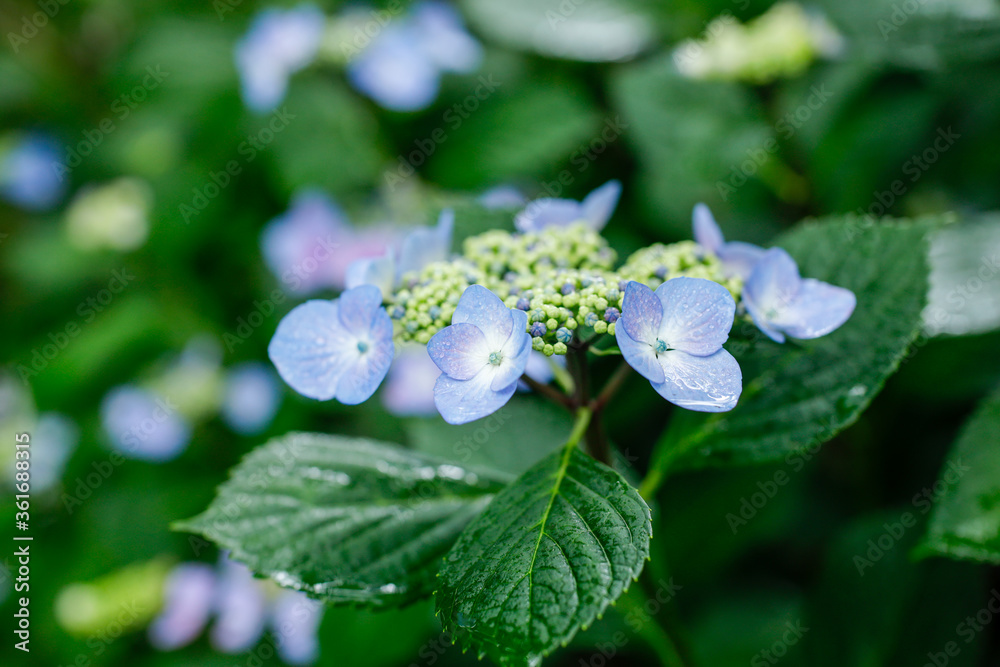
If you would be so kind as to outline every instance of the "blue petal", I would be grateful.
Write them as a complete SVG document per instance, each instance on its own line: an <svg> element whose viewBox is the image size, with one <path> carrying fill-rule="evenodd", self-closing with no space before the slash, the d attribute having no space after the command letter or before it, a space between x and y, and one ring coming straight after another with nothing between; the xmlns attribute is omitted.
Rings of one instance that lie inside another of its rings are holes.
<svg viewBox="0 0 1000 667"><path fill-rule="evenodd" d="M666 379L658 362L654 347L649 343L637 341L628 334L625 327L620 325L622 321L620 318L615 334L618 345L626 362L639 373L654 383L662 383Z"/></svg>
<svg viewBox="0 0 1000 667"><path fill-rule="evenodd" d="M615 330L624 328L633 340L651 345L655 344L663 317L663 307L661 302L647 285L631 280L626 286L622 307L622 312Z"/></svg>
<svg viewBox="0 0 1000 667"><path fill-rule="evenodd" d="M392 250L388 250L383 256L379 257L358 259L348 265L345 278L345 285L349 289L362 285L372 285L378 288L384 294L390 293L395 285L396 268Z"/></svg>
<svg viewBox="0 0 1000 667"><path fill-rule="evenodd" d="M322 602L308 598L306 594L298 591L286 590L281 592L273 602L271 623L276 635L282 639L276 643L278 654L284 662L290 665L309 665L315 663L319 654L319 646L317 634L318 628L323 616L324 607Z"/></svg>
<svg viewBox="0 0 1000 667"><path fill-rule="evenodd" d="M500 365L494 372L494 377L491 383L491 388L496 391L506 388L509 384L514 383L524 374L532 348L531 347L532 337L526 332L527 322L527 313L520 310L511 310L513 324L511 334L501 350L503 358Z"/></svg>
<svg viewBox="0 0 1000 667"><path fill-rule="evenodd" d="M378 308L367 336L362 336L358 341L366 344L366 352L357 354L340 378L335 396L340 402L350 405L361 403L373 395L385 377L394 358L393 328L392 321L384 309ZM358 350L358 343L355 343L355 350Z"/></svg>
<svg viewBox="0 0 1000 667"><path fill-rule="evenodd" d="M442 374L438 379L434 389L435 404L445 421L451 424L463 424L489 415L505 405L516 389L516 381L500 391L494 391L491 387L493 375L486 369L470 380L456 380Z"/></svg>
<svg viewBox="0 0 1000 667"><path fill-rule="evenodd" d="M187 645L195 640L207 624L213 610L215 593L215 576L211 566L201 563L183 563L172 570L164 585L164 602L162 610L149 627L148 632L150 643L160 651L172 651Z"/></svg>
<svg viewBox="0 0 1000 667"><path fill-rule="evenodd" d="M440 71L428 54L424 53L414 39L413 31L407 27L391 25L384 28L371 45L350 61L347 67L348 77L354 87L387 109L404 112L420 110L430 105L437 96L440 83Z"/></svg>
<svg viewBox="0 0 1000 667"><path fill-rule="evenodd" d="M450 252L454 222L454 212L450 209L446 209L441 212L437 226L433 228L418 228L411 232L403 241L400 256L398 272L400 276L420 270L431 263L446 260Z"/></svg>
<svg viewBox="0 0 1000 667"><path fill-rule="evenodd" d="M621 182L617 180L611 180L588 194L582 202L581 206L584 217L588 222L591 229L598 231L604 228L614 211L618 203L622 190Z"/></svg>
<svg viewBox="0 0 1000 667"><path fill-rule="evenodd" d="M856 307L856 298L853 291L813 279L804 279L795 300L775 321L776 326L793 338L808 339L824 336L838 328L848 320Z"/></svg>
<svg viewBox="0 0 1000 667"><path fill-rule="evenodd" d="M335 396L340 377L354 361L357 355L357 339L346 331L339 317L339 306L335 301L311 300L296 307L281 320L268 348L268 354L282 378L300 394L319 400L329 400Z"/></svg>
<svg viewBox="0 0 1000 667"><path fill-rule="evenodd" d="M427 345L427 351L432 360L443 373L455 379L462 380L471 379L488 365L490 353L496 351L488 348L485 336L479 328L469 323L458 323L444 328L432 337Z"/></svg>
<svg viewBox="0 0 1000 667"><path fill-rule="evenodd" d="M718 351L727 339L735 317L735 302L728 290L718 283L700 278L680 277L666 281L654 293L662 304L663 316L657 336L671 348L702 356L706 356Z"/></svg>
<svg viewBox="0 0 1000 667"><path fill-rule="evenodd" d="M702 203L697 203L693 211L693 235L696 242L710 252L717 255L725 243L724 237L708 206Z"/></svg>
<svg viewBox="0 0 1000 667"><path fill-rule="evenodd" d="M465 30L460 13L452 6L444 2L425 2L416 3L413 7L413 20L415 37L421 48L441 70L460 72L468 72L477 68L482 58L482 46Z"/></svg>
<svg viewBox="0 0 1000 667"><path fill-rule="evenodd" d="M264 631L267 618L267 599L263 588L246 567L232 561L226 560L222 564L223 574L220 578L215 601L218 617L210 633L213 647L227 653L239 653L252 647L260 638Z"/></svg>
<svg viewBox="0 0 1000 667"><path fill-rule="evenodd" d="M339 306L339 318L346 331L355 336L360 336L370 331L379 314L384 312L381 306L382 302L382 294L378 287L371 285L361 285L343 292L338 300Z"/></svg>
<svg viewBox="0 0 1000 667"><path fill-rule="evenodd" d="M531 201L520 213L515 216L515 228L522 233L536 232L550 226L565 226L575 222L583 221L585 215L579 203L568 199L542 198Z"/></svg>
<svg viewBox="0 0 1000 667"><path fill-rule="evenodd" d="M691 355L679 350L673 350L659 355L658 360L664 371L665 379L664 383L653 383L654 389L662 396L676 405L690 410L704 412L718 412L731 410L735 406L742 391L742 375L739 365L729 352L721 350L710 356L705 357Z"/></svg>
<svg viewBox="0 0 1000 667"><path fill-rule="evenodd" d="M510 336L513 326L512 311L496 295L486 288L480 285L472 285L463 292L452 318L452 324L467 322L476 326L484 333L490 351L499 351Z"/></svg>
<svg viewBox="0 0 1000 667"><path fill-rule="evenodd" d="M752 244L734 241L726 244L716 252L723 265L724 274L728 277L737 276L745 280L750 276L754 268L767 251L763 248Z"/></svg>
<svg viewBox="0 0 1000 667"><path fill-rule="evenodd" d="M748 311L755 323L764 333L777 342L784 342L784 337L777 329L774 319L794 302L802 283L796 264L789 254L781 248L773 248L767 251L755 267L744 287L742 299Z"/></svg>

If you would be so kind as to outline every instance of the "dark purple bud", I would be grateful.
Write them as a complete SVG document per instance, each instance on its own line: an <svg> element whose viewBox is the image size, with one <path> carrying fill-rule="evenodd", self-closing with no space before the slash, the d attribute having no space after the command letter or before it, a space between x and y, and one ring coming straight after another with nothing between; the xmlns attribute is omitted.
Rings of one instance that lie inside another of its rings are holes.
<svg viewBox="0 0 1000 667"><path fill-rule="evenodd" d="M606 322L610 324L615 322L619 319L620 315L620 311L615 307L610 307L606 310L604 318Z"/></svg>

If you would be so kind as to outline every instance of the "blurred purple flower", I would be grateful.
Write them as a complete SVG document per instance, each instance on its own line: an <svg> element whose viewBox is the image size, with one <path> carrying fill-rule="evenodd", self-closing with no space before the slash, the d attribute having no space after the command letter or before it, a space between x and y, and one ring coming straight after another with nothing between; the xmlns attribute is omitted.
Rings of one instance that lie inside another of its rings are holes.
<svg viewBox="0 0 1000 667"><path fill-rule="evenodd" d="M39 211L51 209L64 193L65 188L59 168L62 164L62 157L59 144L49 136L32 132L17 141L10 150L0 156L0 196L17 206L30 210Z"/></svg>
<svg viewBox="0 0 1000 667"><path fill-rule="evenodd" d="M207 623L211 614L215 592L215 576L211 566L200 563L183 563L172 571L165 582L164 607L160 614L149 627L148 634L150 642L156 649L163 651L175 650L189 644L200 635Z"/></svg>
<svg viewBox="0 0 1000 667"><path fill-rule="evenodd" d="M385 387L381 395L383 404L390 413L399 416L428 416L436 414L434 399L434 385L441 372L429 355L425 345L410 345L402 348L394 361L387 378Z"/></svg>
<svg viewBox="0 0 1000 667"><path fill-rule="evenodd" d="M184 451L191 437L191 428L187 421L177 413L176 407L169 401L148 390L132 385L123 385L113 389L105 396L101 406L101 416L103 428L113 447L128 457L155 462L164 462L174 458Z"/></svg>
<svg viewBox="0 0 1000 667"><path fill-rule="evenodd" d="M390 293L405 274L419 271L428 264L447 259L450 253L454 226L454 212L450 209L445 209L440 213L437 225L433 227L419 227L409 232L402 240L398 262L392 248L380 256L355 260L347 269L347 287L350 288L365 284L377 286L384 294Z"/></svg>
<svg viewBox="0 0 1000 667"><path fill-rule="evenodd" d="M722 264L724 273L728 277L739 277L745 280L749 277L755 265L764 255L765 249L752 244L741 242L726 242L723 235L710 210L705 204L699 203L693 209L693 234L695 241L709 252L717 256Z"/></svg>
<svg viewBox="0 0 1000 667"><path fill-rule="evenodd" d="M219 651L234 654L248 650L259 641L269 624L275 637L278 653L287 664L304 665L314 662L320 656L317 633L323 610L321 604L296 591L284 590L269 600L266 581L255 579L244 565L230 560L224 552L217 568L201 563L184 563L176 567L167 579L164 594L164 607L149 628L148 635L152 645L160 651L172 651L188 645L200 635L214 614L217 619L210 632L212 644Z"/></svg>
<svg viewBox="0 0 1000 667"><path fill-rule="evenodd" d="M77 425L68 417L60 413L48 412L40 415L32 435L31 446L33 454L31 466L31 484L34 491L42 492L56 485L62 476L66 464L78 444L80 434Z"/></svg>
<svg viewBox="0 0 1000 667"><path fill-rule="evenodd" d="M616 180L611 180L591 192L580 202L571 199L541 198L531 201L515 218L515 226L521 233L536 232L551 226L563 227L575 223L583 223L592 230L599 231L605 226L616 208L622 189L621 183Z"/></svg>
<svg viewBox="0 0 1000 667"><path fill-rule="evenodd" d="M533 380L542 384L548 384L554 379L555 375L552 365L554 363L565 367L565 355L555 355L548 357L539 351L532 350L529 355L524 374ZM522 380L519 379L518 390L525 392L531 391L530 387Z"/></svg>
<svg viewBox="0 0 1000 667"><path fill-rule="evenodd" d="M298 306L282 319L269 345L268 354L283 379L300 394L319 400L335 398L345 404L358 404L368 399L383 380L393 359L394 350L392 322L382 305L382 296L379 289L369 284L347 290L334 301L312 300Z"/></svg>
<svg viewBox="0 0 1000 667"><path fill-rule="evenodd" d="M323 194L315 191L304 191L295 196L288 211L270 221L261 233L261 248L266 264L274 275L288 286L291 292L300 295L307 295L326 288L341 289L345 286L348 266L356 260L381 255L396 242L399 233L388 227L371 227L360 229L353 228L339 207Z"/></svg>
<svg viewBox="0 0 1000 667"><path fill-rule="evenodd" d="M482 50L478 42L467 32L457 11L445 2L419 2L412 7L407 15L395 19L378 33L369 45L350 61L347 67L348 77L353 86L385 108L396 111L414 111L425 108L433 102L439 91L441 74L446 71L459 72L470 72L476 69L481 61Z"/></svg>
<svg viewBox="0 0 1000 667"><path fill-rule="evenodd" d="M771 248L764 253L762 259L757 263L744 287L742 300L755 323L766 335L776 342L783 343L786 335L800 339L811 339L825 335L838 328L848 320L856 307L856 297L852 291L810 278L801 278L796 263L788 253L780 248Z"/></svg>
<svg viewBox="0 0 1000 667"><path fill-rule="evenodd" d="M234 367L230 370L226 379L225 395L222 407L222 415L227 424L235 431L243 435L254 435L266 429L276 414L281 401L281 390L273 371L263 363L249 362Z"/></svg>
<svg viewBox="0 0 1000 667"><path fill-rule="evenodd" d="M316 6L306 4L288 10L266 9L255 16L247 32L236 45L235 58L241 81L241 92L246 105L254 111L261 113L270 111L277 107L286 95L289 78L296 72L308 66L316 57L325 27L326 18Z"/></svg>

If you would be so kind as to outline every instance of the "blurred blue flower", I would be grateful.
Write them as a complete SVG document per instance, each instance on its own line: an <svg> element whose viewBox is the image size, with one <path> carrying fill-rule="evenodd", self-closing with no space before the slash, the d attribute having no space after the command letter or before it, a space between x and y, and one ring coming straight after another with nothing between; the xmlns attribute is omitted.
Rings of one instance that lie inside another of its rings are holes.
<svg viewBox="0 0 1000 667"><path fill-rule="evenodd" d="M261 362L247 362L231 369L227 376L222 411L223 419L233 430L243 435L255 435L266 429L275 416L281 401L281 390L272 370Z"/></svg>
<svg viewBox="0 0 1000 667"><path fill-rule="evenodd" d="M515 218L515 226L521 233L534 232L552 226L562 227L575 223L583 223L592 230L599 231L605 226L616 208L622 189L621 183L617 180L611 180L591 192L580 202L568 199L542 198L531 201Z"/></svg>
<svg viewBox="0 0 1000 667"><path fill-rule="evenodd" d="M383 405L391 413L398 416L429 416L437 413L434 401L434 386L441 372L429 356L426 346L420 345L405 345L400 351L391 367L381 396Z"/></svg>
<svg viewBox="0 0 1000 667"><path fill-rule="evenodd" d="M462 424L487 416L506 404L515 391L519 380L526 367L531 349L531 336L526 332L527 315L524 311L508 308L494 293L479 285L472 285L465 290L455 310L451 324L433 336L427 346L429 355L442 372L434 387L435 404L447 423Z"/></svg>
<svg viewBox="0 0 1000 667"><path fill-rule="evenodd" d="M283 379L300 394L319 400L335 398L344 404L358 404L368 399L376 390L388 371L394 352L392 321L382 306L382 297L379 289L369 284L347 290L334 301L312 300L298 306L282 319L268 347L269 356Z"/></svg>
<svg viewBox="0 0 1000 667"><path fill-rule="evenodd" d="M151 644L158 650L169 651L188 645L200 635L208 621L212 611L215 592L215 575L211 566L200 563L182 563L172 570L165 583L163 608L148 629L148 636Z"/></svg>
<svg viewBox="0 0 1000 667"><path fill-rule="evenodd" d="M29 210L38 211L52 209L65 191L65 185L58 169L62 164L62 157L59 144L49 136L36 133L31 133L18 140L9 150L0 156L0 196L15 205Z"/></svg>
<svg viewBox="0 0 1000 667"><path fill-rule="evenodd" d="M319 656L317 632L322 615L322 605L297 591L282 591L271 599L267 592L273 585L254 577L244 565L229 560L224 552L217 569L203 563L183 563L174 569L165 582L163 609L148 629L149 642L160 651L172 651L188 645L200 635L215 613L217 619L210 632L213 648L232 655L248 650L258 643L269 623L275 638L275 644L282 661L292 665L303 665L313 663Z"/></svg>
<svg viewBox="0 0 1000 667"><path fill-rule="evenodd" d="M728 277L736 276L746 280L750 275L755 265L763 256L765 249L752 244L741 242L725 242L724 237L711 212L705 204L699 203L693 209L693 234L695 241L709 252L717 256L722 264L724 272Z"/></svg>
<svg viewBox="0 0 1000 667"><path fill-rule="evenodd" d="M76 448L79 440L79 427L68 417L60 413L48 412L40 415L31 438L32 459L31 464L31 486L34 491L43 492L53 487L60 481L66 464Z"/></svg>
<svg viewBox="0 0 1000 667"><path fill-rule="evenodd" d="M437 225L433 227L419 227L409 232L402 241L397 262L394 252L390 249L380 256L357 259L347 267L346 287L350 288L365 284L377 286L383 293L390 293L405 274L419 271L428 264L447 259L450 253L454 226L454 212L450 209L445 209L440 213Z"/></svg>
<svg viewBox="0 0 1000 667"><path fill-rule="evenodd" d="M555 355L548 357L539 351L532 350L530 354L523 374L541 384L549 384L555 377L555 372L552 365L565 366L566 360L565 355ZM518 385L518 390L524 392L531 392L530 386L520 379Z"/></svg>
<svg viewBox="0 0 1000 667"><path fill-rule="evenodd" d="M101 407L102 426L113 447L128 457L155 462L172 460L186 449L191 436L191 427L185 419L179 415L176 408L170 400L163 398L152 392L134 385L123 385L113 389L104 397Z"/></svg>
<svg viewBox="0 0 1000 667"><path fill-rule="evenodd" d="M727 339L734 320L735 303L729 292L717 283L699 278L679 277L663 283L654 293L648 286L631 280L626 287L621 316L616 325L615 335L624 358L633 368L650 381L654 389L669 401L681 407L696 411L715 412L731 410L736 404L742 390L742 375L738 363L722 346Z"/></svg>
<svg viewBox="0 0 1000 667"><path fill-rule="evenodd" d="M398 231L387 227L370 227L359 229L352 227L341 209L325 195L319 192L307 190L295 195L288 211L270 221L261 233L260 245L266 264L275 276L295 294L306 295L327 288L341 289L345 286L349 264L360 258L369 258L384 253L397 242Z"/></svg>
<svg viewBox="0 0 1000 667"><path fill-rule="evenodd" d="M270 9L259 12L254 18L249 29L236 45L235 58L241 81L241 92L246 105L254 111L261 113L270 111L277 107L285 96L291 75L308 66L317 55L325 27L326 18L318 8L312 5L302 5L288 10Z"/></svg>
<svg viewBox="0 0 1000 667"><path fill-rule="evenodd" d="M412 7L407 15L395 19L378 33L369 45L349 62L347 68L348 77L353 86L385 108L396 111L415 111L425 108L433 102L439 92L441 74L448 71L465 73L477 69L482 57L481 45L465 30L460 14L451 6L443 2L419 2Z"/></svg>
<svg viewBox="0 0 1000 667"><path fill-rule="evenodd" d="M492 188L482 193L477 200L482 206L488 209L499 209L519 207L524 206L526 202L526 198L516 187L509 185L501 185Z"/></svg>
<svg viewBox="0 0 1000 667"><path fill-rule="evenodd" d="M856 297L852 291L810 278L801 278L797 265L790 255L781 248L768 249L754 268L744 287L742 300L755 323L766 335L776 342L783 343L786 335L797 339L809 339L826 335L839 327L849 319L856 306Z"/></svg>

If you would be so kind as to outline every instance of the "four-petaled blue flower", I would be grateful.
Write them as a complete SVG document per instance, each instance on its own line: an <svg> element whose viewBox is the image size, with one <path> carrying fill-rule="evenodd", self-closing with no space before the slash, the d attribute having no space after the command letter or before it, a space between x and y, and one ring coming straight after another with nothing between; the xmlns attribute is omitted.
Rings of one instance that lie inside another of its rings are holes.
<svg viewBox="0 0 1000 667"><path fill-rule="evenodd" d="M303 5L289 10L268 9L256 14L249 30L236 45L235 58L241 81L241 92L246 105L254 111L261 113L274 110L285 96L290 76L310 64L318 52L326 22L324 14L314 5Z"/></svg>
<svg viewBox="0 0 1000 667"><path fill-rule="evenodd" d="M472 285L465 290L455 310L451 324L433 336L428 344L428 354L442 372L435 385L434 392L435 404L447 423L462 424L487 416L506 404L517 388L518 380L525 370L531 350L531 338L526 331L527 315L524 311L507 308L498 296L480 285Z"/></svg>
<svg viewBox="0 0 1000 667"><path fill-rule="evenodd" d="M626 286L621 315L616 325L616 338L625 360L636 370L650 381L654 389L670 402L687 409L706 412L728 411L734 407L742 391L742 375L738 362L722 347L734 322L735 303L729 292L717 283L699 278L679 277L662 284L654 293L647 285L632 281Z"/></svg>
<svg viewBox="0 0 1000 667"><path fill-rule="evenodd" d="M788 253L779 247L766 250L755 266L744 287L742 300L755 323L765 334L776 342L783 343L786 335L797 339L810 339L828 334L848 320L856 307L856 297L852 291L810 278L801 278L796 263Z"/></svg>
<svg viewBox="0 0 1000 667"><path fill-rule="evenodd" d="M394 351L392 321L382 305L382 296L379 289L369 284L344 291L336 301L310 300L298 306L282 319L268 349L268 354L283 379L300 394L319 400L335 398L345 404L358 404L368 399L382 382L393 359Z"/></svg>
<svg viewBox="0 0 1000 667"><path fill-rule="evenodd" d="M749 277L755 265L765 253L765 249L752 244L741 242L726 242L721 231L708 207L704 203L699 203L693 209L693 235L696 242L711 253L717 256L722 264L724 272L728 277L737 276L745 280Z"/></svg>
<svg viewBox="0 0 1000 667"><path fill-rule="evenodd" d="M617 205L622 189L621 182L612 180L592 191L580 202L568 199L540 198L533 201L515 217L515 227L522 233L535 232L550 226L562 227L581 222L594 231L600 231L606 225Z"/></svg>

